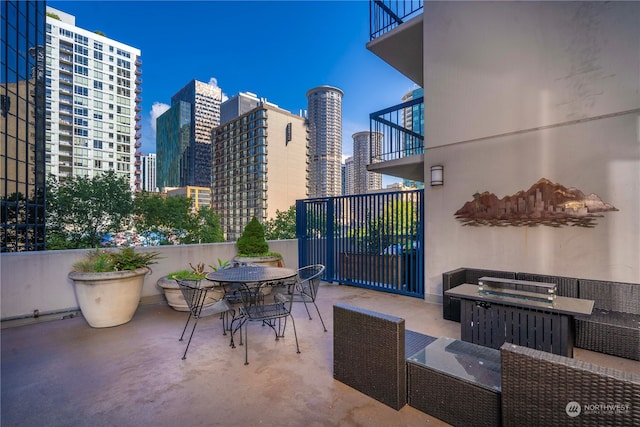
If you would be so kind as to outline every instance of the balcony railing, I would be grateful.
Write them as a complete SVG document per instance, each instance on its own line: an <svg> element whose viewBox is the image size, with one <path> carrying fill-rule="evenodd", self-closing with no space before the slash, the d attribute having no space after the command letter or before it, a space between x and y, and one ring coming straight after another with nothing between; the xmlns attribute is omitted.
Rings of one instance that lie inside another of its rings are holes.
<svg viewBox="0 0 640 427"><path fill-rule="evenodd" d="M399 159L405 157L422 154L424 150L424 98L420 97L392 107L382 110L370 114L370 131L383 134L380 152L370 151L370 164Z"/></svg>
<svg viewBox="0 0 640 427"><path fill-rule="evenodd" d="M370 0L370 41L379 37L410 19L422 13L424 0Z"/></svg>

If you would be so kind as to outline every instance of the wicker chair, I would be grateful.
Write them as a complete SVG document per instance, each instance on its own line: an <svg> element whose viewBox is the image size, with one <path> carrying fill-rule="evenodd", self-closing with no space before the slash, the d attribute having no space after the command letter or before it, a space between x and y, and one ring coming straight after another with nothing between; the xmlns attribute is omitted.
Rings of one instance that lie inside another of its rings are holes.
<svg viewBox="0 0 640 427"><path fill-rule="evenodd" d="M549 426L572 425L597 426L611 425L622 426L640 426L640 375L599 366L574 359L516 345L505 343L501 348L501 377L503 426Z"/></svg>
<svg viewBox="0 0 640 427"><path fill-rule="evenodd" d="M595 300L593 313L589 316L575 318L576 336L576 347L636 360L640 360L640 284L624 283L579 279L580 298Z"/></svg>

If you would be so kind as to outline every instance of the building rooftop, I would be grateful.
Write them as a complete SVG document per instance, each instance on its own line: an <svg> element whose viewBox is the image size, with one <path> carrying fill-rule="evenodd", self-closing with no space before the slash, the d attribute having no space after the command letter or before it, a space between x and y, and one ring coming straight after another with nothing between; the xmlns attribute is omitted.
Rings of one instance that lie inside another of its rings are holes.
<svg viewBox="0 0 640 427"><path fill-rule="evenodd" d="M244 347L232 349L227 336L222 335L220 320L215 316L200 321L186 359L180 360L186 344L178 341L188 313L174 311L164 303L140 305L132 322L114 328L92 329L81 316L31 324L4 322L1 336L2 352L2 402L0 424L4 426L33 425L63 426L152 425L156 426L197 425L251 426L260 425L325 426L329 425L386 426L446 425L441 421L408 406L397 411L333 379L333 304L340 302L405 318L407 328L430 335L460 338L460 324L442 319L442 306L413 298L336 284L322 283L317 301L329 332L324 333L318 318L309 321L303 306L293 306L301 353L297 355L291 330L283 340L275 341L271 330L255 324L249 326L249 366L244 366ZM574 358L618 369L640 373L640 363L576 348Z"/></svg>

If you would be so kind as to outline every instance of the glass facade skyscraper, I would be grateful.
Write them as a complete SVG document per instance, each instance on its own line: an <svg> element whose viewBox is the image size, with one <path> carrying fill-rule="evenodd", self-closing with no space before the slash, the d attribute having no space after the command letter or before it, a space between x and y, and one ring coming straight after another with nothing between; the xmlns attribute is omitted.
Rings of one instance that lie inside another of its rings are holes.
<svg viewBox="0 0 640 427"><path fill-rule="evenodd" d="M328 197L341 195L342 189L341 179L342 149L342 99L344 95L343 91L337 88L329 86L321 86L309 90L306 95L308 103L309 149L310 153L309 164L309 197Z"/></svg>
<svg viewBox="0 0 640 427"><path fill-rule="evenodd" d="M420 135L424 135L424 104L422 103L403 109L403 124L404 128L412 131ZM408 156L421 154L424 150L423 147L418 148L414 147L414 140L408 136L405 136L404 147L404 154ZM406 102L424 97L424 88L414 88L402 97L402 101ZM403 182L403 186L411 188L424 188L424 183L422 182L405 179Z"/></svg>
<svg viewBox="0 0 640 427"><path fill-rule="evenodd" d="M0 93L0 131L2 135L0 142L0 184L2 188L1 211L1 252L45 250L45 74L47 70L45 63L45 29L46 3L38 1L3 1L0 7L1 32Z"/></svg>
<svg viewBox="0 0 640 427"><path fill-rule="evenodd" d="M167 111L157 118L156 126L157 130L156 143L156 184L161 189L165 187L178 187L187 186L183 183L188 167L188 154L191 141L191 104L186 102L178 101L171 106Z"/></svg>
<svg viewBox="0 0 640 427"><path fill-rule="evenodd" d="M212 132L220 123L220 107L222 96L222 90L217 85L204 83L196 80L192 80L171 97L171 108L157 119L157 131L156 144L158 169L157 178L158 185L162 187L182 187L186 186L211 187L211 150ZM184 129L184 118L188 111L188 130Z"/></svg>

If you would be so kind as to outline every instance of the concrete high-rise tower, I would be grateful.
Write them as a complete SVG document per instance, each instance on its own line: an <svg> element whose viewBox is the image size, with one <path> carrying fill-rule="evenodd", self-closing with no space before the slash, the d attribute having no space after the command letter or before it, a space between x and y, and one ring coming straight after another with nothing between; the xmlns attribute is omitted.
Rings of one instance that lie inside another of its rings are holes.
<svg viewBox="0 0 640 427"><path fill-rule="evenodd" d="M351 157L346 158L343 167L344 167L343 182L343 186L344 190L342 194L347 195L357 194L354 191L354 160L353 156L349 156Z"/></svg>
<svg viewBox="0 0 640 427"><path fill-rule="evenodd" d="M211 187L211 141L213 129L220 125L220 107L222 96L222 90L214 82L208 83L193 80L171 97L171 108L157 119L157 182L160 187L182 187L186 186Z"/></svg>
<svg viewBox="0 0 640 427"><path fill-rule="evenodd" d="M227 240L236 240L241 234L245 226L254 216L261 222L275 217L278 210L285 212L299 200L308 197L307 183L308 135L304 117L295 115L268 102L262 102L257 107L221 125L214 130L212 181L212 207L220 215L222 228Z"/></svg>
<svg viewBox="0 0 640 427"><path fill-rule="evenodd" d="M382 188L382 175L378 173L370 172L366 169L372 154L377 155L381 154L383 134L379 132L362 131L353 134L353 194L363 194L373 190L377 190Z"/></svg>
<svg viewBox="0 0 640 427"><path fill-rule="evenodd" d="M157 192L156 175L156 153L151 153L142 157L142 189L148 192Z"/></svg>
<svg viewBox="0 0 640 427"><path fill-rule="evenodd" d="M112 170L130 181L132 189L141 190L140 169L140 132L142 89L140 50L108 38L96 32L85 30L75 25L75 17L47 6L46 29L46 39L47 54L50 64L47 76L46 161L46 171L62 179L74 176L92 177L106 171Z"/></svg>
<svg viewBox="0 0 640 427"><path fill-rule="evenodd" d="M344 95L343 91L337 88L329 86L321 86L309 90L306 94L308 101L309 149L310 154L309 161L309 198L336 196L341 195L342 187L341 183L342 143L342 99Z"/></svg>

